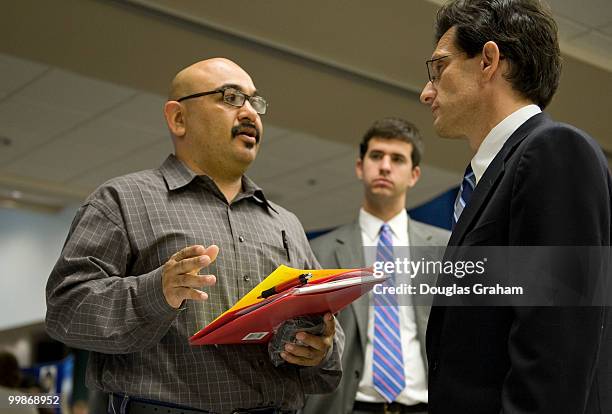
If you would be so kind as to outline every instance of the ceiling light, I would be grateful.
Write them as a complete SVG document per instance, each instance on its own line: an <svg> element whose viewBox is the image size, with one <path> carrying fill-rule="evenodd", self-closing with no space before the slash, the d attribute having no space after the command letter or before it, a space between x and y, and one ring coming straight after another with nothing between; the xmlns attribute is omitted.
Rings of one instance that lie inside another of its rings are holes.
<svg viewBox="0 0 612 414"><path fill-rule="evenodd" d="M8 188L3 188L0 184L0 207L4 208L8 208L32 210L40 212L51 213L56 213L62 210L66 203L62 199L50 195L46 195L28 191Z"/></svg>

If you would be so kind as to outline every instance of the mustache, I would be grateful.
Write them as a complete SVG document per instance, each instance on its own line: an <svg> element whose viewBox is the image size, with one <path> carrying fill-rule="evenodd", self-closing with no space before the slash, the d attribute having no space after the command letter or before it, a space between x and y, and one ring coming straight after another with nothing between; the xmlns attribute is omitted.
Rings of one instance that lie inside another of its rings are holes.
<svg viewBox="0 0 612 414"><path fill-rule="evenodd" d="M231 132L232 138L234 138L238 135L242 133L246 130L251 130L255 132L255 135L256 143L259 143L260 139L260 131L254 123L248 121L244 121L237 125L233 127L232 126Z"/></svg>

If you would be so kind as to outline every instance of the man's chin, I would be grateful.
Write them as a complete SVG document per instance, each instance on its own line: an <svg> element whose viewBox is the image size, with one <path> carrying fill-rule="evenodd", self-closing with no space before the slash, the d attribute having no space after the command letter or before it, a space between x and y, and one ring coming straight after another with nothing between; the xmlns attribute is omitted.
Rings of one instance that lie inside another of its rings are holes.
<svg viewBox="0 0 612 414"><path fill-rule="evenodd" d="M390 197L394 195L394 191L392 188L383 186L374 186L370 188L370 190L371 194L378 197Z"/></svg>
<svg viewBox="0 0 612 414"><path fill-rule="evenodd" d="M442 138L449 138L448 135L448 131L446 131L445 125L441 122L439 117L438 117L434 119L433 127L437 135Z"/></svg>
<svg viewBox="0 0 612 414"><path fill-rule="evenodd" d="M235 158L239 163L247 165L251 164L256 158L258 151L258 145L245 145L241 148L235 152Z"/></svg>
<svg viewBox="0 0 612 414"><path fill-rule="evenodd" d="M433 126L436 133L440 138L449 139L463 139L466 138L458 132L456 128L450 127L449 129L448 124L441 123L438 117L434 122Z"/></svg>

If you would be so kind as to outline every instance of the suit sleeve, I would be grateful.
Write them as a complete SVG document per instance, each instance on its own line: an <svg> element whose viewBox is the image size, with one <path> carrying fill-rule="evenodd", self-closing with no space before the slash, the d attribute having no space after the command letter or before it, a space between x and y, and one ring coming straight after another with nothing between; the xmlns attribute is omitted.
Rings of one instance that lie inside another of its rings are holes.
<svg viewBox="0 0 612 414"><path fill-rule="evenodd" d="M575 246L577 250L589 246L610 246L610 203L609 174L602 154L590 138L568 126L557 125L526 141L515 173L510 211L509 245L514 246L534 246L534 256L538 255L538 249L553 246ZM567 307L549 306L515 307L513 321L508 340L508 350L511 368L505 379L502 395L502 413L576 413L584 411L593 377L605 322L605 307L587 305ZM586 292L591 291L601 276L578 259L578 255L570 254L544 266L547 280L559 287L573 286Z"/></svg>

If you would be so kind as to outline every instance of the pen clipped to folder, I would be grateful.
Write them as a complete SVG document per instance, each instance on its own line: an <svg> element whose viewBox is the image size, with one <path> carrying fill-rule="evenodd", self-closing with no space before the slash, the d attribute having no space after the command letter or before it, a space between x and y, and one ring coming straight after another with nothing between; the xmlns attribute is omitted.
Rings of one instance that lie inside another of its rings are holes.
<svg viewBox="0 0 612 414"><path fill-rule="evenodd" d="M306 284L312 277L312 273L304 273L295 278L272 287L263 291L262 292L258 299L263 298L267 298L275 294L285 291L294 287L302 286Z"/></svg>

